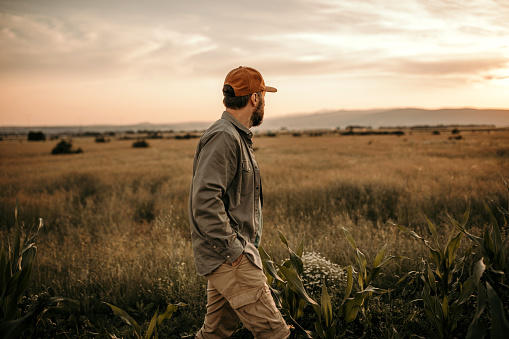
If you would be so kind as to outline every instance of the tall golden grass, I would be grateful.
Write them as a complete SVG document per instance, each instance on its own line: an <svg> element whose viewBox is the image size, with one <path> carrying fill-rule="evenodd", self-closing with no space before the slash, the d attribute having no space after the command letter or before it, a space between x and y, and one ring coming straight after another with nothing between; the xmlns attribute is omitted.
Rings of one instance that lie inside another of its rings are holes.
<svg viewBox="0 0 509 339"><path fill-rule="evenodd" d="M117 329L120 335L128 335L127 329L111 325L115 320L101 300L138 312L148 322L156 307L181 301L189 304L167 324L169 336L191 333L200 327L205 307L205 280L196 276L189 240L187 207L193 157L197 140L149 139L150 148L132 149L132 141L117 140L107 143L95 143L93 138L75 138L72 144L85 150L82 154L54 156L50 154L55 142L33 142L5 140L0 143L0 234L7 235L13 222L16 197L20 200L20 219L29 225L43 217L46 227L41 232L37 259L29 289L33 299L44 292L77 300L51 312L38 323L48 336L64 333L77 336ZM429 132L408 132L403 136L349 136L329 135L314 137L283 135L273 138L255 137L255 153L262 171L264 195L264 227L262 245L275 256L284 256L284 248L277 246L278 230L285 234L289 242L295 245L304 240L306 251L318 252L333 262L345 266L354 261L342 228L347 228L371 260L386 242L391 254L409 257L407 261L392 266L386 280L393 282L407 270L417 266L426 252L390 225L390 221L416 229L424 228L428 216L435 223L441 237L446 237L451 231L446 215L460 216L470 206L471 220L468 226L473 232L486 226L490 220L483 207L483 198L507 207L507 191L499 175L509 178L509 131L462 131L463 140L449 140L450 134L433 135Z"/></svg>

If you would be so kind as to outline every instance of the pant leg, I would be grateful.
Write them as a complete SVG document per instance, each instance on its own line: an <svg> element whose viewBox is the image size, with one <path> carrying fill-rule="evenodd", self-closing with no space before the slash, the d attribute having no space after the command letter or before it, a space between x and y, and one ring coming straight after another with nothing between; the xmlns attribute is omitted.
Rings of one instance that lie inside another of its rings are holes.
<svg viewBox="0 0 509 339"><path fill-rule="evenodd" d="M225 298L219 293L210 280L209 279L207 287L207 311L203 325L199 332L196 334L196 338L201 339L221 339L230 337L236 329L240 321L235 312Z"/></svg>
<svg viewBox="0 0 509 339"><path fill-rule="evenodd" d="M261 269L252 264L246 256L243 256L239 264L234 267L224 264L219 267L207 277L209 281L227 301L229 305L236 313L236 319L240 319L246 328L252 332L256 339L261 339L267 338L274 339L287 338L290 333L289 329L276 306L271 296L269 288L266 283L266 277Z"/></svg>

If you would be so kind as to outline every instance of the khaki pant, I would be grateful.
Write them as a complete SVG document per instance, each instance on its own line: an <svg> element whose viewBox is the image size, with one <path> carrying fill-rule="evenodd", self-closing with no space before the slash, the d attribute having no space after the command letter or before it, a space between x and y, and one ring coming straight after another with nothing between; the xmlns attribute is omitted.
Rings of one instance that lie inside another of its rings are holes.
<svg viewBox="0 0 509 339"><path fill-rule="evenodd" d="M286 338L290 335L290 331L275 304L266 283L266 278L262 270L252 264L244 254L238 265L234 267L227 264L223 264L206 277L208 281L207 294L207 311L203 326L196 335L197 339L227 338L231 336L236 329L240 321L257 339L269 338L274 339Z"/></svg>

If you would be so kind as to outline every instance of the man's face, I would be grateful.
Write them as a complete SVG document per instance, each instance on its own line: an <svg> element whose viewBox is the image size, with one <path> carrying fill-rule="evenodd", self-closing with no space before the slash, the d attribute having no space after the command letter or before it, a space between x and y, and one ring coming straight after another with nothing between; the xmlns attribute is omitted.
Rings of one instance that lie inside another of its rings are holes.
<svg viewBox="0 0 509 339"><path fill-rule="evenodd" d="M259 102L252 115L251 118L252 127L260 126L262 122L264 117L264 104L265 106L264 99L264 92L262 92L262 93L259 97Z"/></svg>

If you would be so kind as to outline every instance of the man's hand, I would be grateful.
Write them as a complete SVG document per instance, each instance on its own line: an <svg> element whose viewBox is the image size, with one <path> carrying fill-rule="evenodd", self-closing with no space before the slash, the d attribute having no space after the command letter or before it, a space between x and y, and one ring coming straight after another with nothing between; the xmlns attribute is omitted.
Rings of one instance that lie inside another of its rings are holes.
<svg viewBox="0 0 509 339"><path fill-rule="evenodd" d="M243 256L243 252L231 265L234 267L238 265L240 262Z"/></svg>

